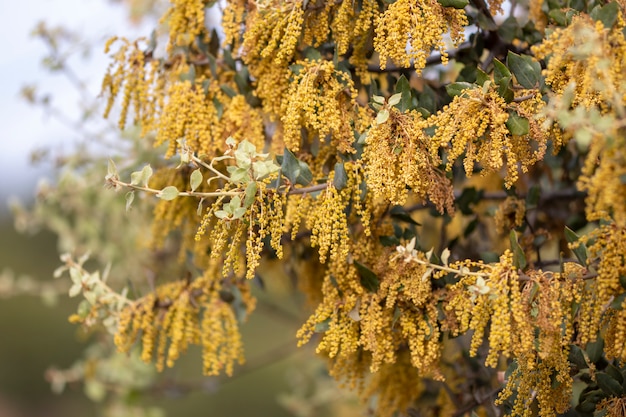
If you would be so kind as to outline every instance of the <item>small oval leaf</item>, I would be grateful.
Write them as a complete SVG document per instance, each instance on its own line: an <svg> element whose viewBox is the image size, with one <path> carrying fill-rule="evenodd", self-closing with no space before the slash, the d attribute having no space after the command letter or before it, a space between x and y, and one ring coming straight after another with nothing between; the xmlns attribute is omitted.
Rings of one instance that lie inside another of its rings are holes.
<svg viewBox="0 0 626 417"><path fill-rule="evenodd" d="M201 174L200 169L196 169L191 173L190 180L190 184L191 190L192 192L196 190L201 183L203 179L202 172Z"/></svg>
<svg viewBox="0 0 626 417"><path fill-rule="evenodd" d="M379 125L384 123L388 120L389 116L389 110L387 109L383 109L377 114L376 119L376 123Z"/></svg>
<svg viewBox="0 0 626 417"><path fill-rule="evenodd" d="M168 186L163 189L157 194L157 197L163 199L161 200L169 201L174 199L178 196L179 192L177 188L174 186Z"/></svg>

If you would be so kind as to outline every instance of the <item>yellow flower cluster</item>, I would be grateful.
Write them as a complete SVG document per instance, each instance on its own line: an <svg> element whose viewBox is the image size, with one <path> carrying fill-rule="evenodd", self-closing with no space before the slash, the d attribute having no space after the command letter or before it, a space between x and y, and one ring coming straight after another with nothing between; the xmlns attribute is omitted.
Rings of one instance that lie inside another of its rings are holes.
<svg viewBox="0 0 626 417"><path fill-rule="evenodd" d="M242 56L247 63L252 63L262 59L271 59L274 65L281 66L292 61L301 33L305 14L303 2L299 0L281 2L269 0L269 1L257 1L254 8L249 1L245 24L246 29L243 35ZM231 19L226 28L230 30L225 34L229 40L239 39L241 29L239 22L232 21L242 16L240 4L236 3L232 6L230 1L227 7L235 7L234 12L229 12L224 16Z"/></svg>
<svg viewBox="0 0 626 417"><path fill-rule="evenodd" d="M346 54L351 46L352 50L349 62L355 66L357 75L363 83L369 84L371 75L367 71L367 57L369 36L375 18L378 14L378 5L376 1L372 0L365 0L360 3L360 9L356 10L354 2L342 1L335 12L330 12L333 17L331 24L332 36L336 43L337 56Z"/></svg>
<svg viewBox="0 0 626 417"><path fill-rule="evenodd" d="M330 254L331 261L339 259L345 260L350 252L349 237L349 233L345 209L349 202L347 197L350 190L340 192L333 185L329 185L318 198L307 220L307 227L312 231L311 240L311 247L318 247L320 263L325 263Z"/></svg>
<svg viewBox="0 0 626 417"><path fill-rule="evenodd" d="M140 125L142 137L156 131L155 146L168 143L167 157L174 155L178 147L177 140L183 139L194 152L212 157L218 156L221 152L225 139L230 136L238 140L246 139L262 150L265 143L265 127L261 110L252 107L243 95L228 96L223 90L222 86L235 87L234 71L221 71L218 79L213 78L207 66L192 67L185 62L182 55L174 55L168 63L146 55L140 47L146 40L132 43L122 39L122 44L115 54L103 81L102 90L108 99L104 117L108 116L117 97L122 95L119 123L123 129L130 110L134 109L134 123ZM107 43L106 52L117 39L113 38Z"/></svg>
<svg viewBox="0 0 626 417"><path fill-rule="evenodd" d="M318 136L321 140L325 140L327 136L331 135L331 144L341 152L354 152L352 145L355 139L352 126L349 121L358 118L359 113L356 109L357 92L354 87L350 74L336 69L332 61L316 60L298 61L297 65L302 66L298 73L293 75L293 80L290 84L287 97L283 102L282 121L284 128L284 143L289 149L296 151L300 149L303 135L301 131L303 127L309 130L310 135Z"/></svg>
<svg viewBox="0 0 626 417"><path fill-rule="evenodd" d="M622 106L626 103L626 97L623 86L626 81L626 41L623 29L625 24L622 10L618 11L617 22L612 29L606 29L601 21L594 21L586 14L575 15L570 25L565 28L556 29L544 42L532 48L537 59L547 59L547 67L544 71L545 81L557 95L563 94L567 87L573 83L576 88L570 103L574 106L582 105L587 108L598 107L607 110L611 104Z"/></svg>
<svg viewBox="0 0 626 417"><path fill-rule="evenodd" d="M226 43L231 44L233 50L239 50L239 45L243 41L242 56L253 72L256 65L272 65L282 67L293 60L299 44L318 46L327 41L330 35L336 41L337 55L345 55L350 51L350 63L356 66L358 75L367 83L370 75L366 73L368 41L375 18L378 13L378 3L373 0L366 0L357 4L353 2L337 2L330 0L315 4L298 1L281 2L269 0L253 2L244 2L240 0L230 0L224 12L224 28L226 36ZM242 32L242 23L246 29Z"/></svg>
<svg viewBox="0 0 626 417"><path fill-rule="evenodd" d="M586 218L591 221L606 219L611 219L621 226L626 226L626 206L622 203L626 197L626 184L622 181L626 173L626 158L623 152L626 141L626 135L613 130L614 135L596 135L592 140L587 158L577 185L580 190L586 191L588 195L585 201Z"/></svg>
<svg viewBox="0 0 626 417"><path fill-rule="evenodd" d="M379 287L375 290L366 291L362 283L365 278L359 268L340 260L331 260L322 286L323 299L313 314L297 334L301 344L309 340L315 332L324 332L316 350L331 359L331 374L336 378L359 390L364 399L378 394L379 401L378 412L387 415L396 410L405 410L421 393L421 384L416 383L419 378L428 377L441 378L438 367L441 354L441 333L438 321L437 299L433 296L431 280L432 271L422 264L405 262L397 257L380 256L380 246L376 250L369 241L364 240L362 245L355 241L352 250L361 259L368 259L372 264L372 270L378 272ZM414 382L411 389L392 390L390 378L394 371L403 382Z"/></svg>
<svg viewBox="0 0 626 417"><path fill-rule="evenodd" d="M507 386L500 395L498 402L502 402L516 391L512 415L528 416L532 415L530 406L536 393L541 416L554 416L567 410L572 392L573 379L570 375L569 352L574 335L574 327L577 317L571 313L574 303L584 304L582 297L584 286L582 278L585 269L576 264L565 264L563 274L530 270L523 278L513 264L511 251L506 251L495 266L464 262L450 266L460 270L471 267L478 269L479 273L470 273L468 268L459 282L448 289L446 311L455 313L456 320L447 320L446 324L454 334L461 334L474 329L470 354L475 355L485 336L485 331L489 325L488 344L489 350L486 360L488 366L497 366L500 354L515 360L518 369L509 377Z"/></svg>
<svg viewBox="0 0 626 417"><path fill-rule="evenodd" d="M241 269L240 265L242 250L241 246L245 239L246 271L246 278L252 279L259 264L261 253L265 249L265 237L270 237L270 245L280 260L283 256L283 250L281 240L284 228L285 208L285 195L268 188L268 184L276 175L256 183L258 188L254 201L241 218L230 220L218 220L215 216L215 211L219 210L223 204L223 198L217 199L205 213L194 238L197 243L204 242L210 247L210 257L215 259L220 258L224 255L222 275L227 276L232 271L238 274ZM209 235L207 239L201 238L209 230ZM201 249L195 252L202 253Z"/></svg>
<svg viewBox="0 0 626 417"><path fill-rule="evenodd" d="M377 399L375 415L381 417L390 417L394 415L396 410L406 411L424 392L424 381L423 376L420 371L411 366L411 357L406 350L398 352L396 362L383 365L377 373L373 374L362 391L360 396L364 400L370 399L377 394Z"/></svg>
<svg viewBox="0 0 626 417"><path fill-rule="evenodd" d="M163 247L166 238L172 231L183 228L183 234L194 233L197 226L194 220L197 216L196 212L197 206L197 202L190 199L177 198L171 201L160 200L156 204L153 213L153 219L151 231L150 247L156 249ZM190 173L190 169L163 168L155 171L150 181L150 186L156 189L161 189L167 186L175 186L178 190L183 190L187 188L188 180ZM190 251L193 240L185 240L182 245L181 250L182 255L186 249Z"/></svg>
<svg viewBox="0 0 626 417"><path fill-rule="evenodd" d="M498 233L505 234L511 230L519 227L523 224L526 212L526 208L525 201L513 196L509 196L501 203L499 205L494 217L494 219Z"/></svg>
<svg viewBox="0 0 626 417"><path fill-rule="evenodd" d="M167 12L163 15L160 22L165 23L169 26L169 36L168 51L170 51L176 46L185 46L194 42L196 37L206 32L205 23L205 14L206 0L170 0L171 5Z"/></svg>
<svg viewBox="0 0 626 417"><path fill-rule="evenodd" d="M530 102L522 105L516 102L507 103L492 86L488 88L465 89L462 94L454 97L453 101L439 112L428 119L428 125L437 127L431 142L430 151L435 164L442 162L439 156L440 148L447 151L447 170L451 170L454 163L459 157L464 156L463 164L467 177L471 176L474 170L474 164L479 163L483 173L499 172L502 167L506 165L505 186L509 189L518 178L518 165L525 173L528 168L545 155L547 138L542 131L540 123L533 116L543 105L540 94L536 94ZM505 124L513 111L523 117L528 117L529 134L522 136L512 135Z"/></svg>
<svg viewBox="0 0 626 417"><path fill-rule="evenodd" d="M176 152L178 139L184 138L188 147L201 154L215 155L215 148L223 147L222 129L216 108L207 99L202 89L198 89L189 81L175 83L170 85L167 92L168 100L159 123L155 146L168 142L169 144L166 157L172 157ZM215 137L219 137L220 141L216 141Z"/></svg>
<svg viewBox="0 0 626 417"><path fill-rule="evenodd" d="M217 375L223 370L230 376L235 362L243 363L243 348L236 318L231 306L219 296L219 281L208 276L212 272L207 271L205 275L190 282L181 280L161 285L153 292L141 298L122 310L120 314L118 330L114 340L119 350L127 353L140 336L142 347L141 358L148 363L155 357L157 369L162 371L165 366L172 367L180 355L192 344L201 345L203 349L203 370L206 375Z"/></svg>
<svg viewBox="0 0 626 417"><path fill-rule="evenodd" d="M451 214L454 210L452 185L443 172L438 168L439 162L429 152L430 138L423 132L428 124L416 110L402 114L395 108L389 108L389 119L383 123L373 123L367 134L366 145L363 156L368 188L374 195L392 203L401 205L406 202L408 194L408 186L419 198L427 198L433 202L441 213L446 210Z"/></svg>
<svg viewBox="0 0 626 417"><path fill-rule="evenodd" d="M270 238L270 246L275 251L278 258L282 260L283 254L281 240L284 228L284 214L285 196L273 190L266 189L266 183L262 183L261 191L257 198L257 203L250 208L248 220L249 224L248 229L248 234L246 242L246 251L247 267L246 278L250 279L254 278L254 273L259 264L261 256L261 252L264 247L264 240L268 235Z"/></svg>
<svg viewBox="0 0 626 417"><path fill-rule="evenodd" d="M626 262L623 256L626 250L626 228L610 223L597 229L583 239L582 242L591 241L588 250L590 258L597 260L597 277L586 284L586 302L581 304L580 314L582 323L580 331L581 345L595 340L606 317L605 316L612 302L626 290L621 282L626 275ZM607 351L613 356L622 360L626 357L626 353L623 347L626 343L626 316L622 305L609 309L614 311L609 312L607 321L610 336Z"/></svg>
<svg viewBox="0 0 626 417"><path fill-rule="evenodd" d="M572 305L581 301L582 282L579 267L573 263L570 267L566 264L564 274L556 274L536 272L530 276L530 283L525 286L522 302L530 307L527 312L528 319L537 330L536 349L521 353L516 360L518 368L515 374L510 377L506 388L499 397L499 402L510 395L513 387L517 384L517 394L513 407L513 413L522 416L530 416L529 407L535 392L541 415L551 417L564 412L570 407L573 379L570 373L569 353L574 334L574 317L572 313Z"/></svg>
<svg viewBox="0 0 626 417"><path fill-rule="evenodd" d="M435 0L398 0L390 4L383 14L378 17L376 24L376 34L374 38L374 47L380 57L380 65L382 69L386 68L387 59L391 58L397 65L410 68L411 64L419 73L425 67L427 58L434 48L440 51L443 64L447 63L447 56L444 35L448 34L455 47L464 40L464 26L468 25L467 17L462 9L457 9L450 7L444 7Z"/></svg>
<svg viewBox="0 0 626 417"><path fill-rule="evenodd" d="M118 123L121 130L125 127L131 106L134 110L134 124L141 124L143 134L152 131L154 127L155 114L163 108L164 86L164 79L160 74L160 63L154 59L149 61L140 47L145 45L147 39L140 39L132 43L126 39L114 37L108 40L105 47L105 53L109 53L111 46L118 41L122 42L120 48L112 55L113 59L107 70L102 82L102 91L107 97L107 103L104 113L105 119L110 113L115 100L118 95L122 94L121 108Z"/></svg>
<svg viewBox="0 0 626 417"><path fill-rule="evenodd" d="M281 118L280 116L284 107L282 103L286 99L289 86L290 77L292 74L291 70L286 66L280 67L276 66L271 60L263 60L256 65L250 66L250 73L255 79L255 94L261 101L263 110L273 122ZM272 142L280 142L276 136L272 137Z"/></svg>

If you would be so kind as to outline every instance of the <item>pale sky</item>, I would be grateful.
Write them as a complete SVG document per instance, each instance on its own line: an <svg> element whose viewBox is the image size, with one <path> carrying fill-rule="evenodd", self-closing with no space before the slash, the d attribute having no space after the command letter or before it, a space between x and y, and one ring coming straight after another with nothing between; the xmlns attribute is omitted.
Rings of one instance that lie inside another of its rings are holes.
<svg viewBox="0 0 626 417"><path fill-rule="evenodd" d="M43 112L25 103L19 96L20 89L27 84L35 84L40 90L51 93L55 103L70 110L77 108L78 97L65 79L58 75L51 75L44 70L40 62L46 50L41 41L30 36L32 30L39 21L45 21L49 27L62 25L83 35L84 39L100 42L86 62L77 57L74 61L82 75L86 75L90 91L94 96L98 94L100 82L108 62L102 51L103 41L115 34L133 37L149 35L152 25L148 22L142 27L132 27L127 18L127 13L123 6L104 0L35 0L13 1L1 0L0 5L0 14L3 18L0 27L0 37L3 41L3 49L0 55L0 207L0 211L5 210L7 197L11 195L18 195L23 199L31 196L38 177L44 174L44 169L35 170L29 162L29 155L34 148L51 144L67 147L76 142L79 138L72 130L58 122L45 116Z"/></svg>

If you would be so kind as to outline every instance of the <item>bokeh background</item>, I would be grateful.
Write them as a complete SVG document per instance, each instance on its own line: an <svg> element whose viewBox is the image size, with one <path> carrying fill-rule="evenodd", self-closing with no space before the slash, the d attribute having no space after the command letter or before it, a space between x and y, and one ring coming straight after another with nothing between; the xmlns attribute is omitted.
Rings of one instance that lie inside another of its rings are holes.
<svg viewBox="0 0 626 417"><path fill-rule="evenodd" d="M54 181L54 169L50 157L33 164L33 154L38 155L43 148L57 155L70 150L86 139L84 130L79 129L85 103L97 98L100 81L108 62L102 51L105 40L113 34L135 37L149 35L157 19L141 7L141 2L126 3L103 0L28 0L20 2L0 1L0 16L4 17L0 30L0 38L5 40L0 59L0 274L14 278L27 277L39 282L51 281L53 271L60 264L56 236L44 230L26 234L16 233L8 206L11 199L18 199L26 206L32 203L37 183L42 180ZM294 336L301 319L288 314L296 305L287 288L269 288L284 309L261 308L243 328L248 364L240 369L232 380L202 378L198 352L193 351L164 377L173 382L144 400L147 404L161 407L170 415L195 416L311 416L330 412L326 407L330 400L342 395L325 377L317 378L324 366L316 361L310 349L296 349ZM15 294L11 291L3 291L0 278L0 417L17 417L96 416L101 414L97 404L87 399L80 384L70 384L61 395L54 394L45 378L46 370L52 367L67 368L82 355L87 342L67 318L76 308L77 300L62 296L54 304L46 303L41 297ZM50 55L50 46L32 33L55 31L61 26L75 35L75 49L62 52L69 54L68 62L83 84L82 94L76 87L76 81L58 71L50 71L51 63L43 58ZM25 99L30 93L39 104L34 106ZM62 109L62 115L49 109ZM299 401L306 396L310 401Z"/></svg>

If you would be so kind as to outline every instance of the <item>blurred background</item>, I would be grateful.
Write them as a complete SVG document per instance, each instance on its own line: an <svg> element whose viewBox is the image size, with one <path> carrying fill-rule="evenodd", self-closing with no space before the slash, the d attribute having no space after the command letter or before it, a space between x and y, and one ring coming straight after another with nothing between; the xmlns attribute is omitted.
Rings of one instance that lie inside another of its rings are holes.
<svg viewBox="0 0 626 417"><path fill-rule="evenodd" d="M79 382L68 384L60 395L53 393L50 382L52 369L69 369L84 353L90 339L66 318L76 310L78 300L65 296L63 278L53 282L52 273L59 265L59 242L56 235L41 227L19 227L23 232L18 234L9 207L15 200L28 210L42 181L54 184L58 174L59 158L102 132L115 136L117 132L98 117L98 93L108 60L102 51L105 40L115 34L133 38L150 35L165 4L156 0L111 1L103 0L29 0L22 2L0 2L0 15L6 16L0 28L0 35L5 41L0 60L0 114L2 121L0 168L0 417L96 416L104 413L98 403L102 398ZM295 313L294 299L286 288L269 288L273 302L264 303L243 329L248 362L230 380L202 378L199 353L193 350L162 378L162 383L149 395L138 400L145 415L224 416L236 415L281 416L349 415L348 409L328 409L329 404L343 396L325 375L323 363L316 361L311 349L295 349L295 333L303 318ZM106 415L123 416L112 409ZM271 308L277 299L282 308ZM123 210L123 198L120 194L119 209Z"/></svg>

